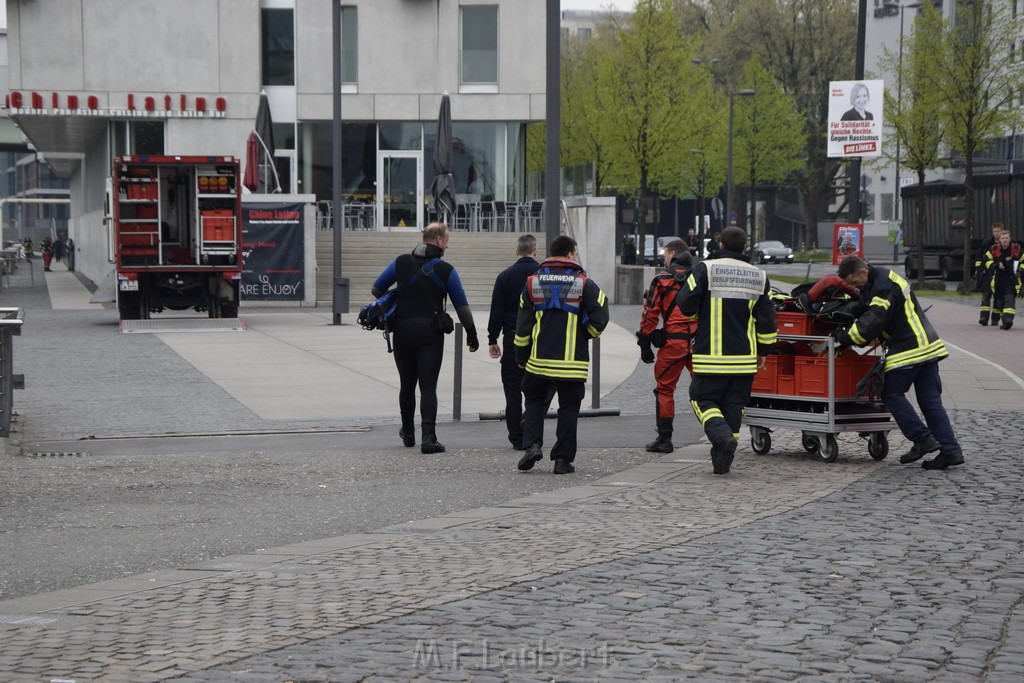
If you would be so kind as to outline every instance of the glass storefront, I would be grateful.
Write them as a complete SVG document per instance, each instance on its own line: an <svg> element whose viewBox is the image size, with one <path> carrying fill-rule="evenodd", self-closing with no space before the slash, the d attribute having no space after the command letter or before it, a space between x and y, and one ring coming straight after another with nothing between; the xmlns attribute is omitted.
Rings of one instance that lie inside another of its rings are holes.
<svg viewBox="0 0 1024 683"><path fill-rule="evenodd" d="M388 169L390 180L401 167L403 179L408 175L416 153L420 154L422 197L428 197L435 175L432 159L435 146L436 122L420 122L345 123L342 127L342 183L346 201L373 203L377 201L378 174L381 167ZM521 122L452 122L455 189L456 195L464 195L467 201L521 201L525 196L526 124ZM302 191L315 194L318 200L331 200L333 194L331 121L315 121L298 123L298 172ZM403 214L401 223L407 226L411 214ZM394 161L400 157L392 152L401 152L402 162ZM377 224L388 228L387 222Z"/></svg>

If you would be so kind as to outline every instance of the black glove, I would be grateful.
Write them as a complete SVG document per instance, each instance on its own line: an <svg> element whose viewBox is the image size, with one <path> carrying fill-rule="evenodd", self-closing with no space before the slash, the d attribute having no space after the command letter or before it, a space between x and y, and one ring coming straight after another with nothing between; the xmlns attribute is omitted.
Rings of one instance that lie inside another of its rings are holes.
<svg viewBox="0 0 1024 683"><path fill-rule="evenodd" d="M830 334L834 341L835 345L837 351L853 346L853 343L848 334L845 328L838 327L832 330Z"/></svg>
<svg viewBox="0 0 1024 683"><path fill-rule="evenodd" d="M640 343L640 356L642 361L646 364L651 364L655 362L655 354L649 341L646 343Z"/></svg>
<svg viewBox="0 0 1024 683"><path fill-rule="evenodd" d="M479 347L479 342L476 330L475 329L467 330L467 346L470 352L476 352Z"/></svg>
<svg viewBox="0 0 1024 683"><path fill-rule="evenodd" d="M637 343L641 350L641 360L646 364L654 363L655 357L652 347L651 339L650 335L644 334L639 331L634 332L637 339Z"/></svg>

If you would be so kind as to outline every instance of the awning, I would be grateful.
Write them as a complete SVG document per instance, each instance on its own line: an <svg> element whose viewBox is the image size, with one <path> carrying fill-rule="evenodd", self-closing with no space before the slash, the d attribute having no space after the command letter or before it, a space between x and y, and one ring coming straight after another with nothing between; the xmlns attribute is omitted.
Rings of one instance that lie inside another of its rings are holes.
<svg viewBox="0 0 1024 683"><path fill-rule="evenodd" d="M84 157L87 150L99 137L104 135L110 117L101 115L91 116L44 116L19 115L10 117L26 137L52 168L57 175L64 178L69 178Z"/></svg>

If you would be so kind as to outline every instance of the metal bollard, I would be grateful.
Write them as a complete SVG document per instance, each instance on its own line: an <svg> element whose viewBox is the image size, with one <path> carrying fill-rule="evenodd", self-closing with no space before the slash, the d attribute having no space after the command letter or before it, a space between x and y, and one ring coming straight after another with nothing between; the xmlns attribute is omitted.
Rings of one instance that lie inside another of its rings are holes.
<svg viewBox="0 0 1024 683"><path fill-rule="evenodd" d="M454 336L455 348L454 368L453 409L453 421L457 422L461 421L462 379L463 357L462 343L463 337L463 326L460 321L455 324Z"/></svg>

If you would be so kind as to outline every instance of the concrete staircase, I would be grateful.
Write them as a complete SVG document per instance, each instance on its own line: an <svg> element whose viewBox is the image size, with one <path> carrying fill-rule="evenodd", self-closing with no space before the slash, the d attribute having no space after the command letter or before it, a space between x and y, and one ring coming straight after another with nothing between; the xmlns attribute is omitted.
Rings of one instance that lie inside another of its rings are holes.
<svg viewBox="0 0 1024 683"><path fill-rule="evenodd" d="M517 259L515 251L519 233L505 232L471 232L453 231L444 259L456 268L466 291L470 305L475 309L488 309L496 276ZM388 263L400 254L409 252L422 240L419 232L342 231L342 274L350 280L350 312L355 313L365 303L371 301L370 289L373 282ZM333 250L333 232L318 230L316 240L317 276L317 305L330 307L332 302ZM545 252L542 234L538 246L538 260L543 260Z"/></svg>

